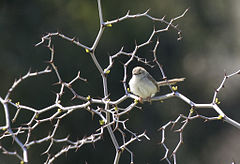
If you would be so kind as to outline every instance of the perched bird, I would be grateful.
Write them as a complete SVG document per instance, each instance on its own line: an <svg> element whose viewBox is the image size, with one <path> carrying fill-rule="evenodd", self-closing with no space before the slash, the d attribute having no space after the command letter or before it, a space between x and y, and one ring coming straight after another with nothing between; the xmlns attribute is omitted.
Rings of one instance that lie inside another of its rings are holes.
<svg viewBox="0 0 240 164"><path fill-rule="evenodd" d="M143 67L137 66L132 71L132 77L129 82L130 91L134 94L138 96L142 99L149 99L155 95L156 93L160 91L160 86L169 85L169 84L172 85L178 82L184 81L185 78L177 78L165 81L163 81L157 82Z"/></svg>

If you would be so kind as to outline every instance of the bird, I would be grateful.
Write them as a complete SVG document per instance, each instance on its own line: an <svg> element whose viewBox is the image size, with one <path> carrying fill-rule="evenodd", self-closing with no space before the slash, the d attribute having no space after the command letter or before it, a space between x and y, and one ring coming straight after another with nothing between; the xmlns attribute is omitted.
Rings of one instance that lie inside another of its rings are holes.
<svg viewBox="0 0 240 164"><path fill-rule="evenodd" d="M143 100L141 99L148 99L148 101L151 97L155 96L156 93L160 91L160 86L169 85L173 85L177 83L177 82L181 82L185 80L185 78L177 78L169 80L161 81L157 82L143 67L139 66L136 67L132 69L132 77L129 82L129 84L130 92L134 94L135 95L139 96L141 101Z"/></svg>

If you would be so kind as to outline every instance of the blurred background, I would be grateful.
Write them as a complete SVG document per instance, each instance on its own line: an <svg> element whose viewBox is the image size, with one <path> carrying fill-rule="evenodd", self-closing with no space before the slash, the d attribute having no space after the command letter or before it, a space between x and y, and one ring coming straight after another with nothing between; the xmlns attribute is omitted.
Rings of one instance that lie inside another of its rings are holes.
<svg viewBox="0 0 240 164"><path fill-rule="evenodd" d="M159 61L163 66L165 73L169 78L180 77L186 77L186 81L179 85L179 91L196 103L211 103L215 88L220 85L225 73L229 74L240 68L240 9L239 11L240 1L231 0L227 1L223 0L214 1L202 0L150 0L146 1L128 0L115 1L103 0L102 4L105 21L115 19L124 15L129 9L131 14L143 12L150 8L150 15L161 18L165 15L167 20L182 14L189 7L187 14L176 22L182 31L183 39L177 42L177 32L172 29L167 32L159 34L160 44L157 52ZM50 59L50 53L45 46L34 47L46 33L58 31L70 37L76 37L82 43L91 47L99 28L97 2L86 0L69 0L65 1L53 0L40 0L36 1L24 0L1 0L0 6L0 96L4 97L14 81L29 70L35 71L44 69L47 65L46 61ZM184 143L178 152L177 157L178 163L192 164L215 163L229 164L233 161L240 164L240 131L224 122L216 121L204 123L203 120L193 120L184 131ZM174 98L161 103L159 102L140 104L143 110L134 109L127 115L129 119L127 126L136 133L142 133L145 129L151 141L136 142L130 145L130 149L134 152L134 161L138 164L147 164L166 163L166 161L160 161L165 152L162 146L158 144L161 140L161 133L156 130L169 121L177 118L180 113L187 115L190 107L178 99ZM103 96L103 91L101 77L90 58L83 49L59 38L55 38L53 42L55 49L55 62L64 81L71 81L80 69L82 77L89 79L87 83L79 82L74 86L80 95L96 97ZM106 29L96 51L97 57L104 68L108 63L108 56L118 52L123 45L125 51L134 51L135 41L139 44L146 41L151 33L154 23L146 18L130 19L115 25L111 28ZM29 79L20 84L11 97L13 101L40 109L54 103L55 95L59 88L51 85L57 81L56 76L53 73ZM71 151L54 161L59 164L70 163L86 163L90 164L101 163L107 164L113 162L115 152L107 133L105 132L104 139L94 145L86 145L77 151ZM60 126L59 136L65 136L71 133L71 139L75 140L91 134L98 128L98 118L92 119L91 114L83 110L79 110L70 115L63 120ZM218 97L221 102L220 107L230 118L240 122L239 100L240 94L240 77L236 76L228 80ZM126 60L120 57L116 62L109 75L109 90L111 94L111 99L116 99L122 96L124 92L121 81L123 77L123 71L121 63ZM47 156L40 154L46 150L48 143L31 147L29 155L31 163L38 164L43 163ZM48 135L50 124L41 126L33 135L37 139ZM0 154L0 164L20 163L15 157ZM152 59L151 52L153 44L137 52L139 56ZM178 142L178 135L170 131L167 143L172 149ZM157 79L161 80L161 75L157 68L144 67ZM196 110L202 114L209 116L217 116L211 109ZM130 155L124 151L120 163L124 164L130 162ZM132 67L142 64L133 61L128 68L129 80ZM72 102L69 95L63 105L71 105L79 102ZM1 105L0 110L0 124L4 124L3 109ZM30 113L22 113L18 119L23 121ZM9 150L14 150L9 142ZM59 145L53 153L63 146ZM165 27L156 23L156 27ZM163 88L163 93L169 91Z"/></svg>

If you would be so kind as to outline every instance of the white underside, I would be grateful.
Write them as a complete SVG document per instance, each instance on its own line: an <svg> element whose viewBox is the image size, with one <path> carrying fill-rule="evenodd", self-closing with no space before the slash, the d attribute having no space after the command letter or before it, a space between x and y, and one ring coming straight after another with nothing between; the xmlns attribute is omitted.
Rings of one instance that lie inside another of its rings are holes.
<svg viewBox="0 0 240 164"><path fill-rule="evenodd" d="M140 97L145 99L146 98L153 97L156 93L158 90L155 84L150 80L146 78L139 78L135 76L133 76L129 82L130 91L134 94Z"/></svg>

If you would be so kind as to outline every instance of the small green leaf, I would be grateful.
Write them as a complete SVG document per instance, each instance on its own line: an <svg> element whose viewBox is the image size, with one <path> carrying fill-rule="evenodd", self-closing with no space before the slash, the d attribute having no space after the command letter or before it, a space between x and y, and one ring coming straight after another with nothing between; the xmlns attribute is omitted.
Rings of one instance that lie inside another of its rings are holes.
<svg viewBox="0 0 240 164"><path fill-rule="evenodd" d="M138 99L134 99L134 103L138 103L140 101Z"/></svg>
<svg viewBox="0 0 240 164"><path fill-rule="evenodd" d="M102 125L106 124L105 123L105 121L103 120L99 120L99 124Z"/></svg>
<svg viewBox="0 0 240 164"><path fill-rule="evenodd" d="M89 54L90 50L86 48L85 50L87 54L88 52Z"/></svg>
<svg viewBox="0 0 240 164"><path fill-rule="evenodd" d="M223 119L223 117L224 116L220 115L218 117L219 120Z"/></svg>
<svg viewBox="0 0 240 164"><path fill-rule="evenodd" d="M89 94L86 99L89 101L91 98L91 96Z"/></svg>
<svg viewBox="0 0 240 164"><path fill-rule="evenodd" d="M191 115L194 111L194 109L192 107L190 110Z"/></svg>
<svg viewBox="0 0 240 164"><path fill-rule="evenodd" d="M112 27L112 24L110 23L105 25L108 27Z"/></svg>
<svg viewBox="0 0 240 164"><path fill-rule="evenodd" d="M105 70L107 69L104 70L105 74L109 74L110 72L110 70Z"/></svg>
<svg viewBox="0 0 240 164"><path fill-rule="evenodd" d="M217 97L215 100L216 105L217 104L220 104L221 103Z"/></svg>
<svg viewBox="0 0 240 164"><path fill-rule="evenodd" d="M172 90L175 91L179 90L178 89L178 86L172 86Z"/></svg>

